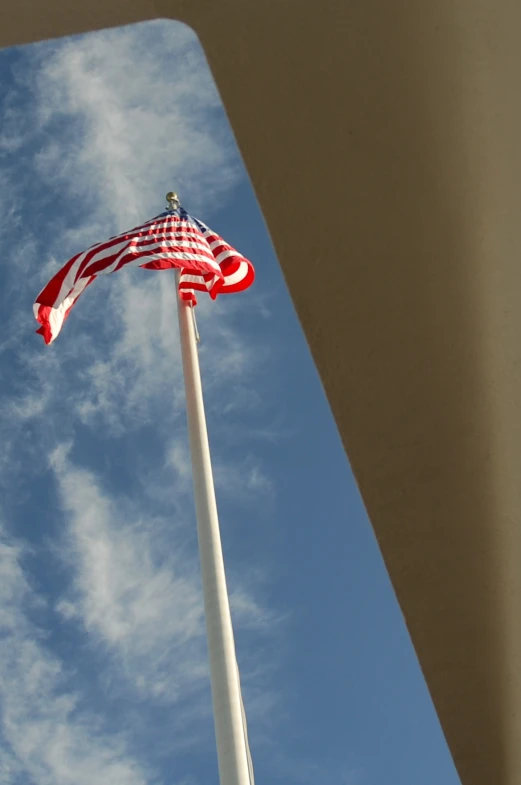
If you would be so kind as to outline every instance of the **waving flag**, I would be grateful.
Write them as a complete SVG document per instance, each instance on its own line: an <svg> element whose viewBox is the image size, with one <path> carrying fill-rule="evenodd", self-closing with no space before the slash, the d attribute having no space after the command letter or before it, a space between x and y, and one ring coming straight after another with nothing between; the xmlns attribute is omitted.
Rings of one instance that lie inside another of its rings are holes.
<svg viewBox="0 0 521 785"><path fill-rule="evenodd" d="M35 319L42 325L37 331L48 345L56 338L72 308L85 288L99 275L113 273L127 266L136 266L156 270L177 268L182 270L179 285L181 297L196 305L195 291L205 291L214 299L220 294L242 291L250 286L254 278L253 265L198 219L191 216L181 206L166 211L147 223L92 247L69 260L48 283L37 297L34 306Z"/></svg>

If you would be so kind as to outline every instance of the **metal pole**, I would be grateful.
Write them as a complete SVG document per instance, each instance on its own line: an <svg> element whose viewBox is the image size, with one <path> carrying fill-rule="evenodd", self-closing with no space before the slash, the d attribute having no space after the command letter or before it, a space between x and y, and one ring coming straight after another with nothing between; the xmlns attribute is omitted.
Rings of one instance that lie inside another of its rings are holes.
<svg viewBox="0 0 521 785"><path fill-rule="evenodd" d="M191 305L180 298L177 284L177 302L185 388L188 428L192 465L198 537L204 599L216 741L218 758L220 785L251 785L248 748L242 711L242 703L231 617L226 582L211 462L205 415L194 323ZM176 271L176 285L180 272Z"/></svg>

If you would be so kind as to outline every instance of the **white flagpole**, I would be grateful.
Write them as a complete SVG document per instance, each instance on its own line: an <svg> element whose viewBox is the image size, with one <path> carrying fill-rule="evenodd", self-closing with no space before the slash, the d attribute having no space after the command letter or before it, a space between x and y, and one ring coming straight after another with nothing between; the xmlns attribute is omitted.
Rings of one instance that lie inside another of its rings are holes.
<svg viewBox="0 0 521 785"><path fill-rule="evenodd" d="M223 557L205 414L195 329L192 306L179 296L179 271L176 271L177 304L185 388L188 428L192 465L198 537L204 599L216 741L218 758L220 785L253 785L252 773L242 707L241 693Z"/></svg>

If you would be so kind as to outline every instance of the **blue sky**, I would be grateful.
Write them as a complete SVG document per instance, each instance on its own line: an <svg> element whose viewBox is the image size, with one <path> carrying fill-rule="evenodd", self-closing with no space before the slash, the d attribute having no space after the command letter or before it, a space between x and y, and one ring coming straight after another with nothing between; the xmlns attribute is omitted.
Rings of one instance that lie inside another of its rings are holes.
<svg viewBox="0 0 521 785"><path fill-rule="evenodd" d="M217 779L191 484L172 275L132 269L98 280L81 299L54 345L47 348L35 333L31 302L51 274L75 252L161 212L167 190L179 190L185 207L208 223L256 264L257 282L249 293L200 305L201 360L225 554L257 785L459 785L457 778L319 380L289 298L271 244L214 85L194 34L179 24L158 22L0 53L0 197L3 219L0 226L2 331L0 339L0 630L0 784L5 785L212 785Z"/></svg>

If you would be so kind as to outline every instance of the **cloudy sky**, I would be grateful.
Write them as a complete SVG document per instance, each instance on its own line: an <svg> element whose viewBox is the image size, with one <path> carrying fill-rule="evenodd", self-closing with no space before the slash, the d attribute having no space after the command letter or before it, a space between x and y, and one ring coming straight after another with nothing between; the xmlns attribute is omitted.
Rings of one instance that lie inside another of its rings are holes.
<svg viewBox="0 0 521 785"><path fill-rule="evenodd" d="M258 282L247 294L200 305L201 358L225 554L257 785L458 785L455 774L350 470L219 98L195 35L179 24L161 22L0 52L0 293L3 322L0 341L0 785L218 785L172 275L133 269L99 279L84 295L56 342L48 348L34 331L32 300L53 272L74 253L162 212L166 190L178 190L186 206L255 262Z"/></svg>

